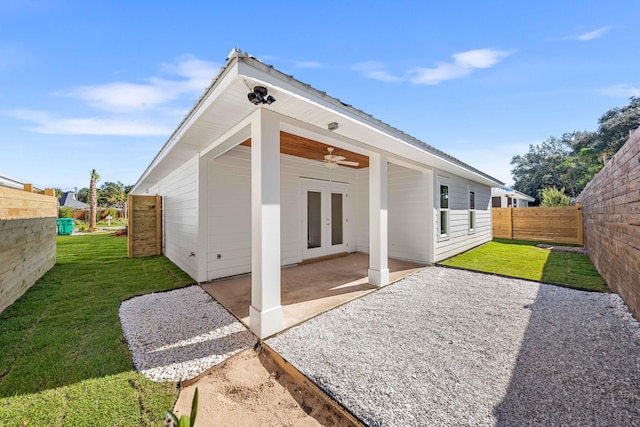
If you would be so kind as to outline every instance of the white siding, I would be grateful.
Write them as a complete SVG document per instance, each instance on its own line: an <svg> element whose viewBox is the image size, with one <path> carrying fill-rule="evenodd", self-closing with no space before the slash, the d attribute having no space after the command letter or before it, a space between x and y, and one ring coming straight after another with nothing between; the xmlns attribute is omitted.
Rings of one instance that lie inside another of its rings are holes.
<svg viewBox="0 0 640 427"><path fill-rule="evenodd" d="M430 214L432 195L432 175L431 171L422 172L392 164L388 164L388 251L389 257L426 263L432 262L430 228L431 221ZM358 173L356 184L352 193L354 197L354 214L357 225L356 233L357 251L365 253L369 253L369 220L368 169L361 169Z"/></svg>
<svg viewBox="0 0 640 427"><path fill-rule="evenodd" d="M439 175L434 176L433 216L433 233L435 237L435 262L440 261L475 247L492 239L491 217L491 188L455 176L445 175ZM449 198L450 222L449 235L445 238L440 237L438 208L439 202L439 180L444 184L449 186ZM475 231L469 231L469 191L475 191L476 221Z"/></svg>
<svg viewBox="0 0 640 427"><path fill-rule="evenodd" d="M157 194L163 196L163 243L165 256L192 277L197 280L198 224L198 157L197 155L173 172L149 190L149 194Z"/></svg>
<svg viewBox="0 0 640 427"><path fill-rule="evenodd" d="M217 158L208 161L208 187L207 276L208 280L251 272L251 169L250 148L239 146ZM356 171L349 168L328 169L321 163L282 154L281 159L281 264L286 265L302 261L302 208L301 177L352 183L356 182ZM355 225L350 215L346 239L353 241L354 229ZM353 204L350 196L346 205L348 215Z"/></svg>
<svg viewBox="0 0 640 427"><path fill-rule="evenodd" d="M431 171L422 172L395 165L389 163L388 172L388 219L389 257L394 258L427 263L431 262L430 249L430 228L431 220L429 215L431 203L432 175Z"/></svg>

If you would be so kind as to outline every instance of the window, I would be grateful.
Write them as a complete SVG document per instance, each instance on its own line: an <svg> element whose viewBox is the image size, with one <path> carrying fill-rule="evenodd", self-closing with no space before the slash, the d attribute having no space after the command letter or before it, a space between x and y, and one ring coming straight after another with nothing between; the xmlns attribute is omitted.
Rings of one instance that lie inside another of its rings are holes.
<svg viewBox="0 0 640 427"><path fill-rule="evenodd" d="M470 232L474 232L476 227L476 222L475 201L475 192L471 191L469 193L469 230Z"/></svg>
<svg viewBox="0 0 640 427"><path fill-rule="evenodd" d="M440 185L439 213L439 221L440 237L448 237L449 233L449 187L446 185Z"/></svg>

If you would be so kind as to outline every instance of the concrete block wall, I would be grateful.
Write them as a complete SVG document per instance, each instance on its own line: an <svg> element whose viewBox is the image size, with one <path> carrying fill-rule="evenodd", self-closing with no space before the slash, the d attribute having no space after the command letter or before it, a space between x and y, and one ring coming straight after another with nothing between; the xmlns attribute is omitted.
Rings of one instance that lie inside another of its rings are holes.
<svg viewBox="0 0 640 427"><path fill-rule="evenodd" d="M626 143L585 188L576 201L583 203L583 229L585 246L592 261L610 288L622 297L636 319L640 320L640 130L636 130Z"/></svg>

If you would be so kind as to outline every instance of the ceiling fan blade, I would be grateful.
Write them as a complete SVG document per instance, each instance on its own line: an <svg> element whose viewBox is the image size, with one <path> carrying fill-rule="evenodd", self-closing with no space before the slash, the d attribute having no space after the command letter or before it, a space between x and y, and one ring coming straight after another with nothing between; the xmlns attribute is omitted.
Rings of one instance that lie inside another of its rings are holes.
<svg viewBox="0 0 640 427"><path fill-rule="evenodd" d="M333 160L335 156L330 154L324 156L324 159L328 161L333 161Z"/></svg>
<svg viewBox="0 0 640 427"><path fill-rule="evenodd" d="M337 161L335 162L341 165L350 166L359 166L359 162L349 161L344 161L340 160L342 161Z"/></svg>
<svg viewBox="0 0 640 427"><path fill-rule="evenodd" d="M341 161L346 160L346 157L337 155L333 157L333 161Z"/></svg>

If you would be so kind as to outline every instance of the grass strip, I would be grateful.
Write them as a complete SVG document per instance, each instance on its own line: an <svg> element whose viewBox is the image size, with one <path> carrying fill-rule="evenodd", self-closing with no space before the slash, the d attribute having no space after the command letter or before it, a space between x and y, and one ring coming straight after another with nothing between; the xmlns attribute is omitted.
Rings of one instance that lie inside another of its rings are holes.
<svg viewBox="0 0 640 427"><path fill-rule="evenodd" d="M164 257L127 258L127 239L106 234L90 234L81 236L58 236L57 264L17 301L0 314L0 425L81 425L157 425L162 422L162 410L171 408L177 396L176 383L154 383L134 371L130 353L124 341L118 314L119 305L123 300L146 293L170 290L192 284L193 280Z"/></svg>
<svg viewBox="0 0 640 427"><path fill-rule="evenodd" d="M443 265L496 274L550 283L568 285L580 289L604 292L610 292L604 281L595 268L587 255L581 254L561 252L554 252L536 247L539 242L499 239L494 239L493 241L474 249L448 259L439 264Z"/></svg>

